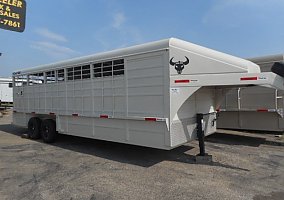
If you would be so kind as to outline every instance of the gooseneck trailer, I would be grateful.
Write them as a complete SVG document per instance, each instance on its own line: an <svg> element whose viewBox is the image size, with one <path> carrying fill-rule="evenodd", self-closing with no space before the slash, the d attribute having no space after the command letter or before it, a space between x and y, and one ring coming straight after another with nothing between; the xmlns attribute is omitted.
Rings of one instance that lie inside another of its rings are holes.
<svg viewBox="0 0 284 200"><path fill-rule="evenodd" d="M262 87L258 86L252 87L242 87L233 89L229 92L226 95L221 106L218 121L218 128L237 129L250 130L273 131L284 131L284 115L283 111L284 107L284 91L271 88ZM251 58L247 59L259 65L262 72L271 72L272 66L276 63L284 63L284 54L279 54L277 55L265 56L261 57ZM284 65L283 68L284 71Z"/></svg>
<svg viewBox="0 0 284 200"><path fill-rule="evenodd" d="M37 138L42 137L45 142L54 142L57 133L124 143L169 150L199 137L199 139L216 131L216 110L219 106L223 97L229 88L233 87L253 85L263 85L267 87L273 87L283 90L283 78L275 73L269 72L261 73L259 66L249 61L219 52L184 41L172 38L159 41L84 57L17 71L13 73L14 89L14 103L13 124L28 127L30 138Z"/></svg>

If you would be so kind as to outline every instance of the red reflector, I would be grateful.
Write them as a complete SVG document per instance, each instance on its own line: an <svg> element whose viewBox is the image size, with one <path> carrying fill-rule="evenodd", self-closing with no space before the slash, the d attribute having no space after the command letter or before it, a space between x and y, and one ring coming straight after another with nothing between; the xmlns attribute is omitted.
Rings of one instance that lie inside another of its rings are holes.
<svg viewBox="0 0 284 200"><path fill-rule="evenodd" d="M244 77L240 78L241 81L252 80L258 80L258 77Z"/></svg>
<svg viewBox="0 0 284 200"><path fill-rule="evenodd" d="M108 115L100 115L100 118L108 118Z"/></svg>
<svg viewBox="0 0 284 200"><path fill-rule="evenodd" d="M35 112L31 112L31 114L35 114Z"/></svg>
<svg viewBox="0 0 284 200"><path fill-rule="evenodd" d="M145 118L146 121L157 121L157 118Z"/></svg>
<svg viewBox="0 0 284 200"><path fill-rule="evenodd" d="M55 113L51 113L53 112L49 113L49 115L55 115Z"/></svg>
<svg viewBox="0 0 284 200"><path fill-rule="evenodd" d="M175 80L175 83L189 83L191 81L189 80Z"/></svg>
<svg viewBox="0 0 284 200"><path fill-rule="evenodd" d="M257 112L268 112L268 109L257 109Z"/></svg>
<svg viewBox="0 0 284 200"><path fill-rule="evenodd" d="M220 109L216 109L217 112L220 112Z"/></svg>
<svg viewBox="0 0 284 200"><path fill-rule="evenodd" d="M79 115L75 113L76 114L72 114L72 116L79 116Z"/></svg>

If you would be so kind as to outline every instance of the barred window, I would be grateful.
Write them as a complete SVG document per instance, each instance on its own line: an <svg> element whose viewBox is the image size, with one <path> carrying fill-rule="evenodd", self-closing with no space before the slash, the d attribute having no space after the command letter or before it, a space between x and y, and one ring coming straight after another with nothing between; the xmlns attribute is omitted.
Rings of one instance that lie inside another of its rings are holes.
<svg viewBox="0 0 284 200"><path fill-rule="evenodd" d="M19 75L21 76L16 76L14 79L14 85L15 87L19 87L27 85L27 81L28 79L27 75Z"/></svg>
<svg viewBox="0 0 284 200"><path fill-rule="evenodd" d="M82 79L82 67L80 66L78 67L74 67L74 80L77 80Z"/></svg>
<svg viewBox="0 0 284 200"><path fill-rule="evenodd" d="M112 76L112 61L108 61L103 63L103 69L102 67L103 71L103 75L104 77L107 76Z"/></svg>
<svg viewBox="0 0 284 200"><path fill-rule="evenodd" d="M34 74L30 74L29 77L29 81L28 85L32 85L43 84L44 82L44 74L42 73L38 73Z"/></svg>
<svg viewBox="0 0 284 200"><path fill-rule="evenodd" d="M123 75L124 73L124 59L119 59L117 60L112 60L98 63L94 63L93 65L85 65L73 67L66 68L66 69L61 69L45 72L45 83L46 83L63 82L66 80L71 81L71 80L75 80L90 79L91 77L91 66L92 66L93 73L93 77L97 78L102 77L107 77L112 76ZM30 82L27 84L31 85L38 84L43 84L44 82L44 73L36 73L38 74L33 74L29 75ZM65 75L65 70L66 70L66 78Z"/></svg>
<svg viewBox="0 0 284 200"><path fill-rule="evenodd" d="M82 66L82 79L87 79L91 77L90 65L86 65Z"/></svg>
<svg viewBox="0 0 284 200"><path fill-rule="evenodd" d="M64 69L61 69L56 71L57 75L57 80L58 82L62 82L66 80L65 79Z"/></svg>
<svg viewBox="0 0 284 200"><path fill-rule="evenodd" d="M94 77L102 77L102 63L97 63L93 65L93 69Z"/></svg>
<svg viewBox="0 0 284 200"><path fill-rule="evenodd" d="M101 63L95 63L93 66L94 77L96 78L99 77L106 77L110 76L123 75L124 73L124 59L117 59L119 60L108 61Z"/></svg>
<svg viewBox="0 0 284 200"><path fill-rule="evenodd" d="M71 68L67 68L67 80L74 80L74 69L72 66Z"/></svg>
<svg viewBox="0 0 284 200"><path fill-rule="evenodd" d="M114 60L113 63L113 75L123 75L124 73L124 59L120 59L118 60Z"/></svg>
<svg viewBox="0 0 284 200"><path fill-rule="evenodd" d="M54 83L56 82L55 73L55 71L50 71L46 72L46 82L47 84Z"/></svg>
<svg viewBox="0 0 284 200"><path fill-rule="evenodd" d="M36 74L30 74L32 75L28 75L29 80L28 84L29 86L34 85L34 82L36 78Z"/></svg>
<svg viewBox="0 0 284 200"><path fill-rule="evenodd" d="M67 68L67 80L76 80L87 79L91 77L91 70L90 65L86 65L82 66L79 66L75 67Z"/></svg>

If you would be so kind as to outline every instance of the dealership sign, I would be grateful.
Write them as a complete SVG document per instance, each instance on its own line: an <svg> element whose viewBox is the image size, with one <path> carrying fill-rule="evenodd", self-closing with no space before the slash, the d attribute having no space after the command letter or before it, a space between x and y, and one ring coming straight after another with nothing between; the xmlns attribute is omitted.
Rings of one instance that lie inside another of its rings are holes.
<svg viewBox="0 0 284 200"><path fill-rule="evenodd" d="M25 28L26 8L26 4L25 0L0 0L0 28L13 31L19 32L23 32Z"/></svg>

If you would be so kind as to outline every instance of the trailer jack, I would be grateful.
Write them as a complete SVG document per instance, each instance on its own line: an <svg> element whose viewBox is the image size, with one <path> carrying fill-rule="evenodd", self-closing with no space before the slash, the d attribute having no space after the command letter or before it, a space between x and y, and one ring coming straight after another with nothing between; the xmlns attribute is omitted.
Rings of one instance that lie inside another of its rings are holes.
<svg viewBox="0 0 284 200"><path fill-rule="evenodd" d="M204 114L200 113L198 113L197 116L197 135L199 143L199 147L200 153L195 156L195 161L199 163L205 163L212 162L212 155L208 155L205 151L205 146L204 137L205 139L204 130L204 119L203 121Z"/></svg>

